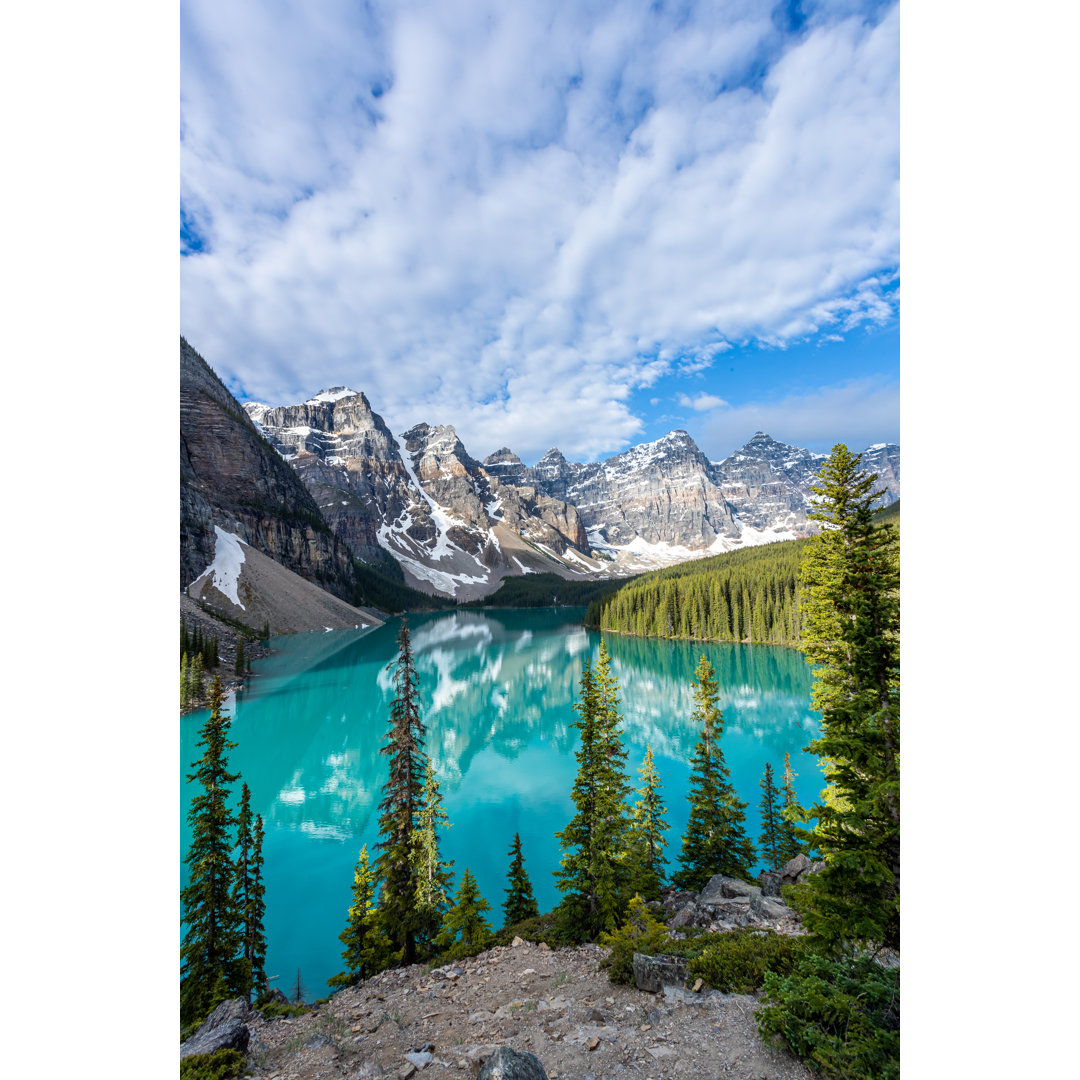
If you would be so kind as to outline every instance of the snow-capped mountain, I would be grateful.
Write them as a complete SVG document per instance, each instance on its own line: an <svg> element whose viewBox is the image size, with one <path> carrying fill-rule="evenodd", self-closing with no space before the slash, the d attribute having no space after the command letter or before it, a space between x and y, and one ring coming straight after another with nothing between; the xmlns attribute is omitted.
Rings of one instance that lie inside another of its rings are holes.
<svg viewBox="0 0 1080 1080"><path fill-rule="evenodd" d="M825 456L783 444L760 432L726 460L711 463L685 431L678 430L597 463L570 462L554 447L531 468L505 446L481 462L471 457L451 426L420 424L395 438L362 393L337 386L298 405L273 407L249 401L243 409L303 481L334 533L360 558L369 559L380 549L397 559L411 586L463 599L486 595L506 576L547 570L567 576L618 576L739 547L807 535L815 529L807 518L811 485ZM880 467L888 490L884 503L898 498L899 446L882 444L867 451L867 462Z"/></svg>

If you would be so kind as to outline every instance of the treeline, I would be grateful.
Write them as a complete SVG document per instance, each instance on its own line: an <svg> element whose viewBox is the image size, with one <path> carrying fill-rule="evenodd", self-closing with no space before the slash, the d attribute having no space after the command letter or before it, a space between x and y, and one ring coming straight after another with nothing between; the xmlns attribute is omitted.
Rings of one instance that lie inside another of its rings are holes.
<svg viewBox="0 0 1080 1080"><path fill-rule="evenodd" d="M498 590L486 597L465 603L462 607L498 607L531 608L555 606L584 606L612 595L625 585L628 579L606 580L568 580L552 573L530 574L505 578Z"/></svg>
<svg viewBox="0 0 1080 1080"><path fill-rule="evenodd" d="M220 665L218 635L204 632L196 619L189 628L186 618L181 614L180 627L180 703L182 710L200 706L208 702L208 678ZM269 623L265 623L261 632L229 619L237 629L237 642L233 666L233 674L240 676L251 672L250 653L245 650L244 641L268 640L270 633Z"/></svg>
<svg viewBox="0 0 1080 1080"><path fill-rule="evenodd" d="M641 576L608 597L596 600L588 608L584 624L593 629L660 638L760 644L799 645L800 631L798 569L807 540L793 540L750 548L683 564Z"/></svg>

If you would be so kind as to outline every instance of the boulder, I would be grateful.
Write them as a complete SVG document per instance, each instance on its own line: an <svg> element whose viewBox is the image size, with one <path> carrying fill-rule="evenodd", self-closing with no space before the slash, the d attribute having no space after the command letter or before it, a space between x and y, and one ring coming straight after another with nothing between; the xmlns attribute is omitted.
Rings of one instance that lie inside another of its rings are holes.
<svg viewBox="0 0 1080 1080"><path fill-rule="evenodd" d="M781 871L781 885L787 885L794 884L807 869L813 865L811 860L804 854L800 853L784 865Z"/></svg>
<svg viewBox="0 0 1080 1080"><path fill-rule="evenodd" d="M715 875L701 892L698 903L714 905L723 900L762 895L760 886L751 885L740 880L722 875Z"/></svg>
<svg viewBox="0 0 1080 1080"><path fill-rule="evenodd" d="M749 898L750 909L760 917L772 921L776 921L791 916L791 909L783 902L775 899L759 896Z"/></svg>
<svg viewBox="0 0 1080 1080"><path fill-rule="evenodd" d="M532 1053L516 1051L507 1046L499 1046L485 1061L478 1075L478 1080L548 1080L548 1076L539 1058Z"/></svg>
<svg viewBox="0 0 1080 1080"><path fill-rule="evenodd" d="M220 1004L210 1015L193 1036L180 1045L180 1058L196 1054L211 1054L223 1049L231 1049L246 1052L250 1037L247 1023L254 1015L245 999L237 998Z"/></svg>
<svg viewBox="0 0 1080 1080"><path fill-rule="evenodd" d="M682 957L661 954L652 956L635 952L633 958L633 970L636 986L642 990L655 993L660 992L664 986L670 985L681 986L685 983L688 961Z"/></svg>
<svg viewBox="0 0 1080 1080"><path fill-rule="evenodd" d="M761 895L765 897L780 897L780 888L783 881L782 873L778 871L762 871L759 875L758 879L761 890Z"/></svg>

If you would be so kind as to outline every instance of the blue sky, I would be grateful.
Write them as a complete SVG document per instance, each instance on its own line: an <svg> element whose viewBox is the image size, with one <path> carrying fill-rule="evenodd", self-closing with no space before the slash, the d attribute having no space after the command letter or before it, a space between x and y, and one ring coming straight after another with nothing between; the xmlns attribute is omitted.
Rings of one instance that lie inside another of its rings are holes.
<svg viewBox="0 0 1080 1080"><path fill-rule="evenodd" d="M716 3L530 2L227 4L183 0L181 11L181 329L239 397L284 404L341 383L364 391L396 433L419 421L454 424L474 457L508 444L529 462L554 445L574 459L595 459L681 426L716 460L760 431L822 451L841 439L856 448L899 439L899 17L896 5L838 1L771 4L747 0Z"/></svg>

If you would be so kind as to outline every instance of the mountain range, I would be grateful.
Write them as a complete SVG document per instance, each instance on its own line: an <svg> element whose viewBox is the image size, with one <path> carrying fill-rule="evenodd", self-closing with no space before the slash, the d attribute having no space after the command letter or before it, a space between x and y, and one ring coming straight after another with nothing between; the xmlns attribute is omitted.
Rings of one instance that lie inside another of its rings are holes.
<svg viewBox="0 0 1080 1080"><path fill-rule="evenodd" d="M189 584L213 561L213 525L229 530L296 573L344 598L352 594L350 561L386 567L388 556L398 564L408 586L461 601L487 595L507 576L547 571L571 578L621 577L683 560L812 533L810 487L825 456L781 443L761 431L722 461L710 461L686 431L677 430L596 463L572 462L554 447L530 468L507 446L479 461L470 455L452 426L419 424L395 437L361 391L335 386L299 404L275 406L249 401L241 407L193 349L181 340L181 584ZM879 474L883 506L899 499L899 446L879 443L863 451L864 466Z"/></svg>

